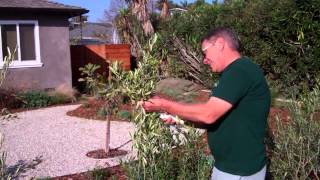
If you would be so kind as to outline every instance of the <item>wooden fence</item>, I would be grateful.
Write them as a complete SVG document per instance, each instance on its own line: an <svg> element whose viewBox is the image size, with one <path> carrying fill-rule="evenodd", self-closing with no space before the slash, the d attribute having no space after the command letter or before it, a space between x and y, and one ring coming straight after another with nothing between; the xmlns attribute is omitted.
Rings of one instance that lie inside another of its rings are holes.
<svg viewBox="0 0 320 180"><path fill-rule="evenodd" d="M122 67L126 70L131 70L130 46L126 44L117 44L115 45L74 45L70 47L71 53L72 80L72 85L80 90L83 90L84 83L77 82L80 77L81 79L81 73L79 70L79 68L84 66L89 63L96 64L100 65L100 68L96 72L107 77L109 73L109 64L115 61L120 61Z"/></svg>

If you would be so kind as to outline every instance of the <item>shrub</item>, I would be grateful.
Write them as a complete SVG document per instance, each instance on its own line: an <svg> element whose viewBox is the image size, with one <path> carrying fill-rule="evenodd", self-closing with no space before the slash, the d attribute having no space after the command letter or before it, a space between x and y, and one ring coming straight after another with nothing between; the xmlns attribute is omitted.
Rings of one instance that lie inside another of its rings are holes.
<svg viewBox="0 0 320 180"><path fill-rule="evenodd" d="M10 170L6 164L7 152L3 150L3 146L4 138L1 132L0 133L0 176L1 180L8 180L13 179L17 177L20 171L20 169L19 167L12 172L12 169L10 172Z"/></svg>
<svg viewBox="0 0 320 180"><path fill-rule="evenodd" d="M52 97L49 96L46 92L38 91L30 91L20 94L19 96L23 102L24 103L23 106L25 108L33 108L42 107L46 107L51 104L52 104Z"/></svg>
<svg viewBox="0 0 320 180"><path fill-rule="evenodd" d="M223 4L215 4L197 3L193 6L188 8L188 11L184 13L174 14L170 20L165 23L161 23L157 29L164 39L160 46L168 50L168 57L175 61L169 68L174 68L170 71L181 75L188 76L189 69L182 66L178 66L181 62L181 57L177 49L172 43L172 39L176 36L189 46L196 56L197 55L201 58L200 39L211 29L218 26L228 26L235 30L239 35L242 44L242 54L252 58L255 62L261 66L268 78L276 83L280 94L287 97L294 91L295 97L305 89L311 90L315 83L315 78L319 73L320 65L319 61L320 57L320 34L318 31L320 23L319 18L319 14L320 4L318 0L305 1L279 0L256 0L250 1L239 0L235 1L229 1ZM208 85L213 77L207 75L211 73L203 69L202 77L203 81L208 80Z"/></svg>
<svg viewBox="0 0 320 180"><path fill-rule="evenodd" d="M320 173L320 121L315 119L315 114L320 108L320 94L319 83L312 92L301 96L302 102L300 105L294 102L289 106L291 113L289 122L285 123L279 117L277 121L275 132L273 136L273 142L274 146L269 148L273 149L271 150L271 161L270 170L274 179L320 179Z"/></svg>
<svg viewBox="0 0 320 180"><path fill-rule="evenodd" d="M90 176L89 179L92 180L102 180L106 179L111 176L111 172L107 169L101 167L97 167L92 171L90 171L89 176Z"/></svg>
<svg viewBox="0 0 320 180"><path fill-rule="evenodd" d="M88 102L84 102L83 104L82 102L82 107L86 109L90 107L89 103Z"/></svg>
<svg viewBox="0 0 320 180"><path fill-rule="evenodd" d="M79 78L78 82L85 82L87 92L91 95L97 95L99 90L100 89L106 86L106 80L104 76L96 72L100 67L100 65L93 64L89 63L83 67L79 68L79 71L81 71L81 76L82 74L83 78Z"/></svg>
<svg viewBox="0 0 320 180"><path fill-rule="evenodd" d="M10 109L14 109L22 107L23 102L22 102L20 98L16 96L17 92L16 91L10 90L0 89L0 109L5 108Z"/></svg>
<svg viewBox="0 0 320 180"><path fill-rule="evenodd" d="M60 104L65 103L74 102L78 99L76 97L78 93L77 90L76 90L70 86L65 84L61 84L52 91L49 92L49 95L58 100L53 99L53 101L58 101L56 102L52 102L55 104Z"/></svg>
<svg viewBox="0 0 320 180"><path fill-rule="evenodd" d="M59 93L55 93L55 94L50 95L50 104L47 105L51 105L58 104L63 104L73 102L73 98L64 94Z"/></svg>
<svg viewBox="0 0 320 180"><path fill-rule="evenodd" d="M209 179L213 165L213 159L211 155L209 156L205 154L205 149L207 145L205 143L197 130L193 129L190 129L182 135L186 137L183 141L183 145L176 148L177 152L176 157L177 166L176 170L180 173L177 174L177 179L190 179L188 180L197 179ZM180 135L181 137L181 132Z"/></svg>
<svg viewBox="0 0 320 180"><path fill-rule="evenodd" d="M123 119L130 120L131 118L131 112L130 112L126 110L119 110L117 114L117 117L121 118L119 119Z"/></svg>
<svg viewBox="0 0 320 180"><path fill-rule="evenodd" d="M108 114L106 107L102 107L97 111L97 115L100 117L106 117Z"/></svg>

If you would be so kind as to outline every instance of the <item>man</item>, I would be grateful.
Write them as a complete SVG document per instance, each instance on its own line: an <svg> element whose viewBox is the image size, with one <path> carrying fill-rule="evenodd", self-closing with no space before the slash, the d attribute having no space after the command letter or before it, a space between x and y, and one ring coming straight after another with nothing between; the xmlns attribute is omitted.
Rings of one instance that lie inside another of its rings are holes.
<svg viewBox="0 0 320 180"><path fill-rule="evenodd" d="M270 92L262 70L248 58L240 55L239 40L233 31L228 28L220 27L210 32L203 39L201 44L204 57L204 63L210 66L211 71L221 73L218 83L212 90L211 98L205 103L201 104L183 104L159 98L152 98L147 101L141 102L146 111L159 111L177 115L182 118L197 123L201 123L207 125L208 139L208 143L215 160L212 176L212 180L231 180L235 179L256 180L264 180L266 172L266 155L264 141L266 127L270 104ZM166 123L172 123L173 119L166 119Z"/></svg>

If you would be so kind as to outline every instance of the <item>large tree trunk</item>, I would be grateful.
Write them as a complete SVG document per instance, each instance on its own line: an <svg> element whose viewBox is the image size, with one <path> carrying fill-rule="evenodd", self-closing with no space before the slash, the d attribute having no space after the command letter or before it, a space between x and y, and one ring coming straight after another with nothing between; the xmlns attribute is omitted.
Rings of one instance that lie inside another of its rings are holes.
<svg viewBox="0 0 320 180"><path fill-rule="evenodd" d="M143 28L144 32L144 34L148 36L148 35L152 35L154 33L154 29L151 23L150 18L147 7L148 0L134 0L132 4L132 13L135 14L135 15L140 22Z"/></svg>
<svg viewBox="0 0 320 180"><path fill-rule="evenodd" d="M169 12L169 7L168 0L163 0L162 3L162 7L160 15L160 19L162 20L166 20L169 16L170 15Z"/></svg>
<svg viewBox="0 0 320 180"><path fill-rule="evenodd" d="M136 57L139 55L139 51L141 50L141 46L138 40L138 39L134 33L133 33L131 28L133 27L133 26L127 16L122 16L121 19L118 19L118 26L122 27L120 28L122 29L118 32L121 33L122 33L122 38L123 43L127 43L131 45L131 51L132 55Z"/></svg>

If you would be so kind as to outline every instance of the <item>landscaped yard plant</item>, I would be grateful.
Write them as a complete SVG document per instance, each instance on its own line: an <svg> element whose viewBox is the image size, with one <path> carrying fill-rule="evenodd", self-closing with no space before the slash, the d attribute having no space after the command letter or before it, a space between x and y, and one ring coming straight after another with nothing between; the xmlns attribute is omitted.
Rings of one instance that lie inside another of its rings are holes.
<svg viewBox="0 0 320 180"><path fill-rule="evenodd" d="M10 172L7 166L6 161L7 156L7 152L3 149L4 136L1 131L0 134L0 179L3 180L10 180L15 177L16 177L19 172L20 169L18 167L14 172ZM9 55L4 57L4 64L2 68L1 70L0 68L0 89L2 86L2 84L5 79L8 68L14 57L14 53L12 54L8 47L8 53Z"/></svg>
<svg viewBox="0 0 320 180"><path fill-rule="evenodd" d="M100 65L93 64L89 63L83 67L79 68L80 73L81 71L81 76L83 76L83 77L78 79L79 82L85 82L85 86L87 93L89 93L91 95L98 95L98 91L105 86L106 82L106 80L103 75L100 74L96 72L100 67Z"/></svg>
<svg viewBox="0 0 320 180"><path fill-rule="evenodd" d="M22 100L21 107L24 108L37 108L46 107L52 105L60 104L69 103L73 101L73 97L71 97L62 93L51 93L44 91L27 91L18 94L17 97L21 102Z"/></svg>
<svg viewBox="0 0 320 180"><path fill-rule="evenodd" d="M291 112L289 122L285 122L279 118L277 120L276 127L273 138L274 142L274 146L271 155L271 161L270 170L274 179L320 179L320 122L319 118L320 106L320 95L319 80L318 83L312 91L301 96L301 103L292 102L289 107Z"/></svg>
<svg viewBox="0 0 320 180"><path fill-rule="evenodd" d="M156 18L151 19L153 21L155 32L161 34L161 43L159 43L160 49L165 49L167 52L167 57L163 58L168 65L165 70L172 76L189 79L196 81L196 78L190 74L194 70L199 70L203 68L200 74L194 73L208 88L212 88L212 78L206 69L202 67L193 69L189 66L192 64L198 67L201 62L201 53L200 40L210 29L220 26L225 26L230 27L238 34L241 41L241 45L242 55L250 57L258 64L260 65L269 81L273 81L274 87L279 95L289 98L292 93L297 97L304 89L311 90L315 83L314 78L320 74L320 40L319 25L320 27L319 14L320 4L318 0L305 1L283 0L254 0L250 1L242 0L234 0L223 3L206 3L203 1L197 1L185 7L186 11L182 12L172 12L171 16L168 20L159 22ZM138 40L142 47L146 41L139 23L129 13L125 14L120 14L116 21L123 26L117 26L119 31L121 36L136 49L141 46L136 45ZM154 17L158 16L155 12Z"/></svg>
<svg viewBox="0 0 320 180"><path fill-rule="evenodd" d="M11 50L8 48L7 47L8 56L5 56L3 59L3 65L0 69L0 88L1 88L6 77L8 69L10 64L13 61L16 51L15 49L12 53Z"/></svg>
<svg viewBox="0 0 320 180"><path fill-rule="evenodd" d="M182 143L179 139L174 141L169 127L160 120L158 113L146 113L143 108L137 107L133 113L131 121L135 123L136 130L133 136L133 145L137 153L137 160L133 160L125 166L127 170L129 179L191 179L197 178L200 179L207 179L199 175L202 174L207 174L200 171L210 172L210 165L201 150L199 154L195 153L190 156L182 153L199 151L199 149L194 149L195 146L188 146L188 145L197 143L199 133L195 133L195 129L189 127L190 130L184 133L187 145L179 147ZM110 87L105 93L109 100L119 96L128 97L134 106L139 100L147 100L154 93L156 84L160 79L159 68L160 62L154 55L154 45L158 39L156 34L149 42L143 53L143 59L139 61L138 68L132 71L126 72L121 70L119 64L113 64L111 68L112 74ZM191 167L191 165L200 165L190 169L185 167Z"/></svg>

